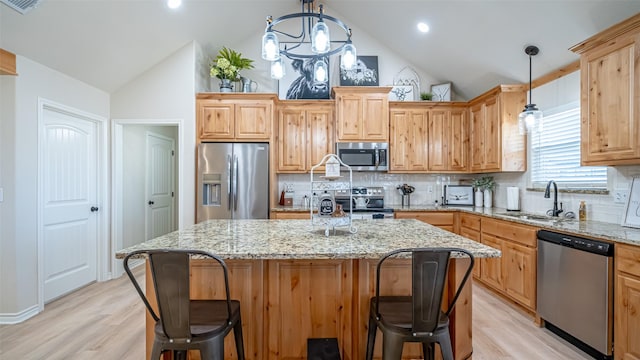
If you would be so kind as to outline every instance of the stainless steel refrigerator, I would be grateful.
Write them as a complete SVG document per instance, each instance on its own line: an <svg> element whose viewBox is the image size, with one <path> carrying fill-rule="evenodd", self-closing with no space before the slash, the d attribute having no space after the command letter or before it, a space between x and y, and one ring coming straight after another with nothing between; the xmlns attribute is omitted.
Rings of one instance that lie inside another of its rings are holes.
<svg viewBox="0 0 640 360"><path fill-rule="evenodd" d="M267 219L269 215L269 146L265 143L200 143L198 148L197 199L197 208L196 221L200 222L209 219Z"/></svg>

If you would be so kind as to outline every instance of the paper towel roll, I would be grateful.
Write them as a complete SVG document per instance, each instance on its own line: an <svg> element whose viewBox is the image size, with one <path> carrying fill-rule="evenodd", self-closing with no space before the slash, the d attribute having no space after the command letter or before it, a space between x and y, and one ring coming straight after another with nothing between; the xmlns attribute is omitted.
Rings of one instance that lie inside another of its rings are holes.
<svg viewBox="0 0 640 360"><path fill-rule="evenodd" d="M507 210L520 210L519 188L517 187L507 187Z"/></svg>

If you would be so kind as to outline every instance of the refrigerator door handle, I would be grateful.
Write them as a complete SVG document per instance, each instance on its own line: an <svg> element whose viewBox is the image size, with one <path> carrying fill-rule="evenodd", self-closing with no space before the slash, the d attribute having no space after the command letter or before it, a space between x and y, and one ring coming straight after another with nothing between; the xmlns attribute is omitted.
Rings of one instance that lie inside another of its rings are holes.
<svg viewBox="0 0 640 360"><path fill-rule="evenodd" d="M232 192L231 193L232 186L231 182L232 178L231 169L232 171L231 160L231 155L227 155L227 176L228 204L228 208L229 212L231 210Z"/></svg>
<svg viewBox="0 0 640 360"><path fill-rule="evenodd" d="M234 157L234 185L234 192L233 190L234 196L234 211L237 211L238 195L238 158L235 154Z"/></svg>

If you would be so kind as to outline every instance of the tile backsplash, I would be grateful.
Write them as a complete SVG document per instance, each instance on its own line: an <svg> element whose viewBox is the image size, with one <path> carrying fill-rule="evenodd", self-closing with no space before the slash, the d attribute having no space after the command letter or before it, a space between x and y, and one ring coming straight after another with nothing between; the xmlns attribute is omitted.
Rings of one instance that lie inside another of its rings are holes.
<svg viewBox="0 0 640 360"><path fill-rule="evenodd" d="M528 173L463 174L396 174L377 172L353 172L353 186L382 186L385 190L385 202L388 206L401 204L401 196L397 186L406 183L415 187L415 192L411 194L411 205L433 205L437 199L440 205L443 194L443 185L470 184L475 177L490 175L495 177L496 185L493 197L493 207L506 208L507 202L506 197L507 187L515 186L520 188L520 202L522 211L544 214L547 210L552 208L553 200L544 198L544 192L539 190L527 190L529 181ZM614 203L614 193L620 191L624 191L628 194L630 185L633 177L640 176L640 166L608 167L608 194L586 194L562 192L561 186L557 201L562 204L564 211L572 211L577 214L580 201L584 200L587 205L587 219L613 223L621 223L625 207L624 203ZM302 206L304 195L311 196L309 174L278 174L278 192L284 189L285 184L290 185L294 192L294 206Z"/></svg>

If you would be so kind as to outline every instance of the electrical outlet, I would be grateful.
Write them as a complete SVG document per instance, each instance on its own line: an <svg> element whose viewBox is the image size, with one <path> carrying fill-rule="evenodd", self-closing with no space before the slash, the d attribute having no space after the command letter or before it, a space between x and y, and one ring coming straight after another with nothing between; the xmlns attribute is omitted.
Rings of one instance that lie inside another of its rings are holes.
<svg viewBox="0 0 640 360"><path fill-rule="evenodd" d="M628 194L626 190L615 190L614 193L614 203L626 204L627 200Z"/></svg>

